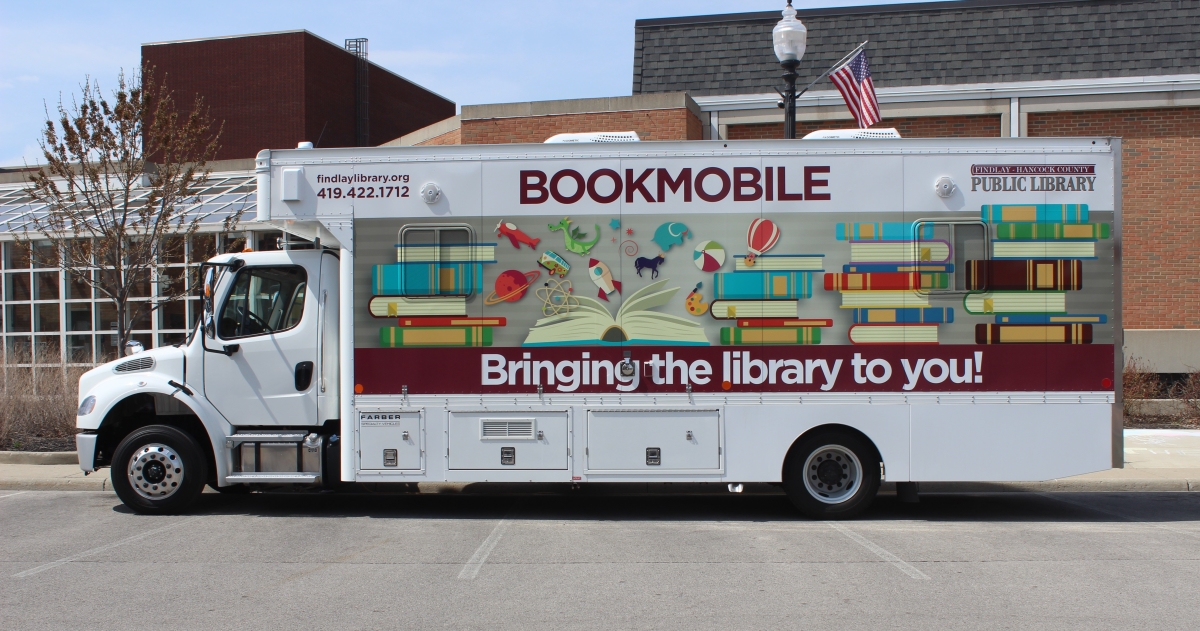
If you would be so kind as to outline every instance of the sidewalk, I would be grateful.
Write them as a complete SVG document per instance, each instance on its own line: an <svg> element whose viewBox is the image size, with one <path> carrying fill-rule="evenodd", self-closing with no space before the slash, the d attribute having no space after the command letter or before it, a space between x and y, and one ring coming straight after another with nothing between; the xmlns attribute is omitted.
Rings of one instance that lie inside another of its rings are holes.
<svg viewBox="0 0 1200 631"><path fill-rule="evenodd" d="M1200 491L1200 430L1125 430L1125 467L1043 482L966 482L920 483L921 492L998 492L1015 491L1048 492L1175 492ZM5 464L4 460L30 460L22 456L0 457L0 490L66 490L111 491L108 468L87 476L74 464ZM445 492L446 483L420 483L422 492ZM54 456L39 456L34 459L54 459ZM57 456L59 463L64 456Z"/></svg>

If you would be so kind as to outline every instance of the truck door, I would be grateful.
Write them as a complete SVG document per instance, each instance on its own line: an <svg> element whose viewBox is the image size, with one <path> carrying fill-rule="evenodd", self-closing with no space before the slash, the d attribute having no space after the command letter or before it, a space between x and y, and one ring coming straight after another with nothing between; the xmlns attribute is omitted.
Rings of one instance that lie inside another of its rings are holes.
<svg viewBox="0 0 1200 631"><path fill-rule="evenodd" d="M228 355L205 353L205 395L232 425L268 426L273 425L301 426L317 424L317 396L319 376L315 374L318 351L319 324L320 254L315 252L282 252L237 270L222 301L215 305L215 339L205 340L211 349L238 349Z"/></svg>

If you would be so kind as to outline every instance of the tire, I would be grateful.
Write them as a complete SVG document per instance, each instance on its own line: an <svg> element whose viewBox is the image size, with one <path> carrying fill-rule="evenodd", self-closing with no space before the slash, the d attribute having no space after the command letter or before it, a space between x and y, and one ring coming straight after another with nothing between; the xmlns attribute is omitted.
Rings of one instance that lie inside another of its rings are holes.
<svg viewBox="0 0 1200 631"><path fill-rule="evenodd" d="M879 456L874 446L861 437L849 431L829 430L805 437L793 447L785 464L784 487L792 503L809 518L827 520L850 519L858 516L868 508L876 495L880 484Z"/></svg>
<svg viewBox="0 0 1200 631"><path fill-rule="evenodd" d="M171 514L185 511L201 493L208 477L207 462L202 449L190 435L173 427L162 425L151 425L134 431L124 438L115 450L111 466L111 476L114 491L126 506L140 514Z"/></svg>

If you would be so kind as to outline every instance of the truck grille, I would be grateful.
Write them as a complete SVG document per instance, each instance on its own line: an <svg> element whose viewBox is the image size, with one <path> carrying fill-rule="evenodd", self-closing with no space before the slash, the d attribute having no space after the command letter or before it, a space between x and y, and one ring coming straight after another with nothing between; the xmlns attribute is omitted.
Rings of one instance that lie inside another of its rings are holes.
<svg viewBox="0 0 1200 631"><path fill-rule="evenodd" d="M146 356L133 359L119 364L114 368L114 372L119 373L126 373L153 369L155 363L154 358Z"/></svg>

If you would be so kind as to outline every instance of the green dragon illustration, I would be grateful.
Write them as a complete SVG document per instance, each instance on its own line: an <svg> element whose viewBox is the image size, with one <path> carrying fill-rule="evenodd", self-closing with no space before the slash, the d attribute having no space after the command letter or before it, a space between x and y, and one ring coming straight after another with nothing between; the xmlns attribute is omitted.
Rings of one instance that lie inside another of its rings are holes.
<svg viewBox="0 0 1200 631"><path fill-rule="evenodd" d="M601 237L600 229L598 223L594 226L596 233L596 237L591 241L583 241L588 235L582 231L578 227L570 228L571 221L568 217L564 217L564 219L557 224L548 224L548 229L552 232L560 230L564 231L564 246L566 250L585 257L595 245L600 241Z"/></svg>

